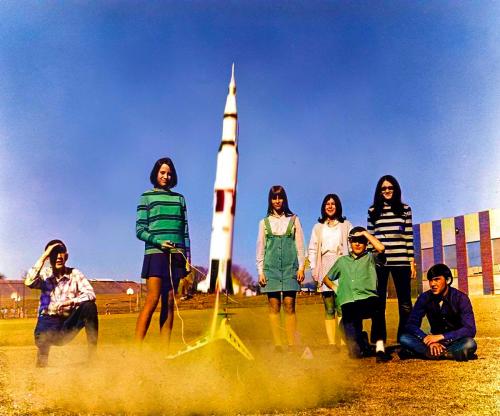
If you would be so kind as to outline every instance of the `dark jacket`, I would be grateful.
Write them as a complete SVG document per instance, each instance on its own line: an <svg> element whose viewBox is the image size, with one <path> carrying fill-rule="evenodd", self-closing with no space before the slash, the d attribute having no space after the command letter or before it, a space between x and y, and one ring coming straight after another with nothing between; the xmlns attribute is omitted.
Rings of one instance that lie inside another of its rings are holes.
<svg viewBox="0 0 500 416"><path fill-rule="evenodd" d="M410 315L405 328L407 332L421 339L428 335L420 329L423 317L426 316L429 322L432 334L443 334L445 342L451 342L457 339L465 337L473 338L476 333L475 321L471 303L469 297L464 293L450 286L447 295L443 298L433 295L430 290L423 293L419 296ZM441 300L443 301L442 306L439 305Z"/></svg>

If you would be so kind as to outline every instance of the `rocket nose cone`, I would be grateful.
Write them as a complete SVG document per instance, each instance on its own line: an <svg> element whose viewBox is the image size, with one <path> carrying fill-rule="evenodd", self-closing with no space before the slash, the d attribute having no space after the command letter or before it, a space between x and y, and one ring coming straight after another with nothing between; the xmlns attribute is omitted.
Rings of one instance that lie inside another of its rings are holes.
<svg viewBox="0 0 500 416"><path fill-rule="evenodd" d="M232 65L231 73L231 77L229 85L229 92L233 94L237 93L236 92L236 87L234 73L234 62Z"/></svg>

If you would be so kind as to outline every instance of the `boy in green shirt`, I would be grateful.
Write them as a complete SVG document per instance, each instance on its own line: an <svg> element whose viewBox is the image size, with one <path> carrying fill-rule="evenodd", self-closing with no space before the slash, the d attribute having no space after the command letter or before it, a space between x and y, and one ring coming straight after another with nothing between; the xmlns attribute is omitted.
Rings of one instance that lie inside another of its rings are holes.
<svg viewBox="0 0 500 416"><path fill-rule="evenodd" d="M339 258L328 272L323 281L327 287L333 288L332 280L339 280L336 303L342 312L342 321L350 358L361 358L371 355L370 346L367 339L363 338L362 323L363 319L372 318L372 323L371 339L376 345L376 362L384 362L390 360L390 355L386 354L383 338L383 333L380 320L377 313L380 303L377 293L377 283L376 264L385 264L384 246L378 239L370 234L362 227L354 227L349 234L350 254ZM373 247L377 254L367 250L368 241Z"/></svg>

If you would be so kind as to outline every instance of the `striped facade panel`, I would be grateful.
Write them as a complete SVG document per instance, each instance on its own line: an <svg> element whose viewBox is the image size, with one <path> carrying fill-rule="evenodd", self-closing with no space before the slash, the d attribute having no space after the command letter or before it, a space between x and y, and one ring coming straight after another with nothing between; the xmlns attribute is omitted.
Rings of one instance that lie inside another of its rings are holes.
<svg viewBox="0 0 500 416"><path fill-rule="evenodd" d="M478 213L468 214L464 215L464 221L465 233L466 243L475 242L480 241L479 222L479 218Z"/></svg>
<svg viewBox="0 0 500 416"><path fill-rule="evenodd" d="M494 209L489 211L490 232L492 240L493 239L499 239L500 237L500 209Z"/></svg>
<svg viewBox="0 0 500 416"><path fill-rule="evenodd" d="M433 242L432 223L430 222L426 222L428 223L424 223L420 224L421 249L425 249L432 248L433 246Z"/></svg>
<svg viewBox="0 0 500 416"><path fill-rule="evenodd" d="M465 223L464 216L456 216L455 219L456 241L457 274L458 276L458 288L464 292L468 294L468 279L467 250L465 230Z"/></svg>
<svg viewBox="0 0 500 416"><path fill-rule="evenodd" d="M444 246L450 246L455 245L456 241L455 227L454 218L446 218L441 220L442 240L443 247Z"/></svg>
<svg viewBox="0 0 500 416"><path fill-rule="evenodd" d="M422 264L421 247L421 243L420 224L413 224L414 244L414 258L417 271L417 291L419 294L423 292L422 271Z"/></svg>
<svg viewBox="0 0 500 416"><path fill-rule="evenodd" d="M434 263L444 263L443 249L441 220L436 220L432 222L433 244L434 259Z"/></svg>
<svg viewBox="0 0 500 416"><path fill-rule="evenodd" d="M422 285L422 291L428 290L429 286L427 281L425 278L428 270L435 264L434 257L433 237L432 222L429 222L420 224L420 241L421 263Z"/></svg>
<svg viewBox="0 0 500 416"><path fill-rule="evenodd" d="M491 240L489 211L479 212L479 221L480 243L482 270L483 288L483 292L485 295L494 294L494 284L493 261L492 245Z"/></svg>

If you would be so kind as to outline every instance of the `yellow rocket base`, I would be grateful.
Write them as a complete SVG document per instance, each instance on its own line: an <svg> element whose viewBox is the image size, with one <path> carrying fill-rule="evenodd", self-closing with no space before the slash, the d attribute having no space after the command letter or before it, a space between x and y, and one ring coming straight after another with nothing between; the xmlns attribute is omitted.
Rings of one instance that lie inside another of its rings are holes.
<svg viewBox="0 0 500 416"><path fill-rule="evenodd" d="M250 360L254 360L254 358L250 352L243 343L231 327L229 323L229 319L227 318L227 314L223 313L218 316L223 316L216 331L200 339L189 344L184 348L178 351L177 353L167 356L168 359L173 359L217 341L220 340L225 340L231 345L247 359Z"/></svg>

